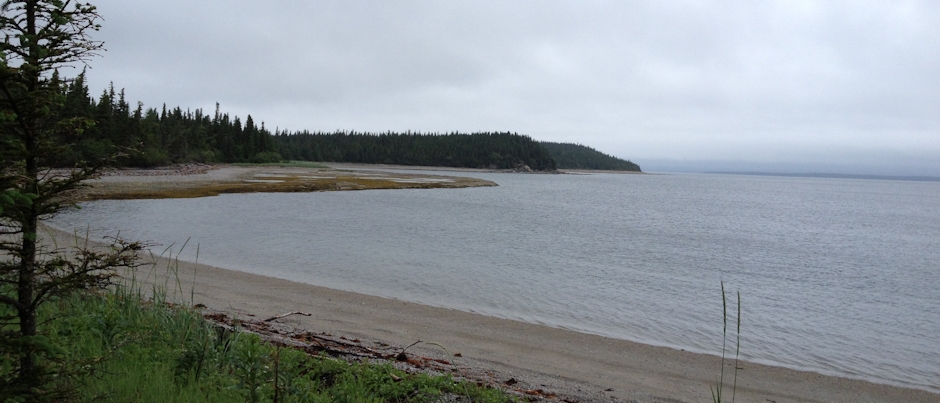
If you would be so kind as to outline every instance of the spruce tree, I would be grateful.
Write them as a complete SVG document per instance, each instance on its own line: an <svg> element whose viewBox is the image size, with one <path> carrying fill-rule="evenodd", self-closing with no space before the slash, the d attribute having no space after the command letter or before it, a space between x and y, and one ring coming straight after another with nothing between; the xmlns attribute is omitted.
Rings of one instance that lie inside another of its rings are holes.
<svg viewBox="0 0 940 403"><path fill-rule="evenodd" d="M113 268L135 264L140 245L120 242L107 252L77 251L73 259L43 248L38 235L40 221L54 215L69 206L69 196L84 180L94 177L106 160L87 161L67 170L58 172L47 169L56 162L58 155L72 151L61 139L79 135L93 123L84 115L62 119L58 114L66 100L63 82L57 73L58 69L87 61L102 49L102 43L93 40L88 36L98 29L99 17L94 6L70 1L7 0L0 7L0 107L0 209L0 358L0 387L5 401L30 402L68 400L74 390L69 381L74 373L66 361L57 356L57 349L43 333L38 318L39 307L50 299L76 290L105 284L114 273Z"/></svg>

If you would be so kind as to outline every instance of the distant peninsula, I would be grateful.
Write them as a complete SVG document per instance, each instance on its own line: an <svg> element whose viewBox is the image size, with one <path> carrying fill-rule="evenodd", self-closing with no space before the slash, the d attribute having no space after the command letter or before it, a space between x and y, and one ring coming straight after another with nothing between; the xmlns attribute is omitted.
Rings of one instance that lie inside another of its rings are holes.
<svg viewBox="0 0 940 403"><path fill-rule="evenodd" d="M598 170L626 171L641 172L640 166L628 160L625 160L602 153L590 147L579 144L568 143L544 142L539 143L548 150L557 165L558 169L575 169Z"/></svg>

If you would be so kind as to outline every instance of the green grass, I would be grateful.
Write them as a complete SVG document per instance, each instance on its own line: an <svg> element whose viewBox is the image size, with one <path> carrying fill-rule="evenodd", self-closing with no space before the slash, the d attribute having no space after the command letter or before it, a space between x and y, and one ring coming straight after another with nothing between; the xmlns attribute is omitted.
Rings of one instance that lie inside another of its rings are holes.
<svg viewBox="0 0 940 403"><path fill-rule="evenodd" d="M260 166L283 167L313 168L330 168L327 166L319 163L308 161L289 160L276 163L237 163L231 164L237 166Z"/></svg>
<svg viewBox="0 0 940 403"><path fill-rule="evenodd" d="M727 347L728 331L728 310L726 293L723 281L721 283L722 305L723 332L722 337L722 349L720 374L715 386L711 389L712 395L712 399L714 403L720 403L728 401L722 391L726 385L725 376L725 368ZM736 390L737 374L739 367L739 363L741 339L741 296L739 290L737 293L737 311L736 322L735 345L735 356L733 362L733 377L731 385L731 398L730 402L734 403L736 395Z"/></svg>
<svg viewBox="0 0 940 403"><path fill-rule="evenodd" d="M118 287L111 291L98 293L82 292L50 303L43 307L41 315L44 320L43 333L60 348L63 361L83 374L74 379L82 399L116 402L426 402L458 398L462 401L505 402L514 400L499 390L480 386L445 375L412 374L396 369L390 363L351 362L326 356L312 356L300 350L266 343L255 334L226 330L207 321L196 310L165 303L165 289L153 289L156 298L145 300L139 289ZM0 355L0 369L9 364Z"/></svg>

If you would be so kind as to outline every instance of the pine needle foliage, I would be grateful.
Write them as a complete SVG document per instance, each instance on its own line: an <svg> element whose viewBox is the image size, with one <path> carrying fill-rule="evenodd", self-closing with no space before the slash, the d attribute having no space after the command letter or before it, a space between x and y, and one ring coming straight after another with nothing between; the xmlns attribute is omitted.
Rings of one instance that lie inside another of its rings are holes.
<svg viewBox="0 0 940 403"><path fill-rule="evenodd" d="M39 242L38 230L40 222L71 206L70 195L87 179L95 177L99 168L118 156L116 150L100 160L80 162L65 170L56 171L48 169L59 155L71 148L64 140L80 136L93 122L85 117L60 118L56 113L63 105L62 88L66 81L61 78L58 69L85 63L101 51L102 43L91 39L90 34L99 29L97 12L94 6L74 1L7 0L0 4L0 176L0 359L0 390L4 401L31 402L68 400L75 397L72 382L82 368L70 365L61 345L56 344L45 329L48 323L39 320L38 312L47 302L75 291L101 287L107 284L113 275L113 267L136 265L140 243L117 242L111 248L95 250L72 250L44 249Z"/></svg>

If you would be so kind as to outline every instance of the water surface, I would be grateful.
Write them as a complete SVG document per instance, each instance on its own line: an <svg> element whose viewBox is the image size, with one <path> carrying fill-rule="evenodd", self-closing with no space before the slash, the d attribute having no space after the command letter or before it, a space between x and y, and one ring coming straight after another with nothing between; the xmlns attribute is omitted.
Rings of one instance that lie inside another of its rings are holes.
<svg viewBox="0 0 940 403"><path fill-rule="evenodd" d="M720 353L722 309L720 282L743 295L742 355L753 361L940 392L940 206L940 183L872 180L709 175L525 175L471 174L501 184L488 188L225 195L201 199L98 201L56 219L56 226L90 229L99 236L120 230L123 236L178 245L191 238L183 257L194 258L195 244L200 246L199 262L307 283L707 353Z"/></svg>

